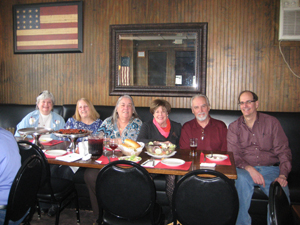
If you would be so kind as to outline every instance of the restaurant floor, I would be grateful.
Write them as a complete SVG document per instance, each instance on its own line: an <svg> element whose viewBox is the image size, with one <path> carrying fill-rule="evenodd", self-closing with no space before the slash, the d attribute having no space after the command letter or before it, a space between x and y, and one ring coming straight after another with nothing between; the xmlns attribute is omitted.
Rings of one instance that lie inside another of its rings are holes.
<svg viewBox="0 0 300 225"><path fill-rule="evenodd" d="M64 209L60 216L60 220L59 224L62 225L77 225L76 220L75 211L76 210L67 208L68 209ZM55 222L55 217L49 217L45 214L41 216L41 219L38 219L37 213L36 215L35 213L31 222L31 225L53 225ZM91 211L85 210L81 210L80 213L80 217L81 221L80 225L93 225L95 221L94 222L93 214ZM264 218L256 217L252 217L253 221L252 225L265 225L267 224ZM166 220L165 224L168 224Z"/></svg>
<svg viewBox="0 0 300 225"><path fill-rule="evenodd" d="M59 225L76 225L76 217L75 210L73 209L67 208L62 211L60 216ZM38 217L37 213L35 213L32 220L30 224L33 225L51 225L55 224L55 217L50 217L45 214L41 214L41 219L38 219ZM95 224L95 220L92 211L86 210L80 210L80 225L91 225ZM165 221L165 224L167 224L167 221Z"/></svg>
<svg viewBox="0 0 300 225"><path fill-rule="evenodd" d="M66 208L61 212L59 224L62 225L76 225L76 219L75 210L73 209ZM55 217L50 217L44 214L41 215L41 219L38 219L38 217L36 213L35 213L32 220L30 224L33 225L51 225L55 224ZM92 211L86 210L80 210L80 218L81 220L80 225L91 225L95 224L95 219L94 219ZM252 225L267 225L265 217L255 216L252 215ZM165 224L168 224L166 220Z"/></svg>

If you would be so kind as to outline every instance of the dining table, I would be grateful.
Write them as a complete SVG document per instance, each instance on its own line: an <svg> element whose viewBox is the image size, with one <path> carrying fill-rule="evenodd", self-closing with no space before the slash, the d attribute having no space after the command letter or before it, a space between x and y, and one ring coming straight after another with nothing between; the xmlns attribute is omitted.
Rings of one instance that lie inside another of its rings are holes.
<svg viewBox="0 0 300 225"><path fill-rule="evenodd" d="M196 156L190 156L190 150L180 149L175 149L176 152L171 158L183 160L186 162L182 165L178 166L167 166L162 163L160 158L155 158L156 166L143 166L149 173L157 174L180 175L184 175L191 171L199 169L211 169L222 173L231 179L237 179L236 168L232 152L214 151L196 150ZM114 159L110 157L109 151L101 156L92 156L89 160L84 160L80 159L72 162L62 161L55 158L47 158L49 164L65 165L67 166L80 167L101 169L111 161L117 160L118 158ZM70 142L66 141L60 141L59 143L51 145L44 145L46 150L55 150L59 149L66 150L68 147ZM228 157L228 159L223 161L212 161L207 158L204 162L204 155L211 155L212 153L224 155ZM146 153L146 147L140 154L141 159L138 164L142 165L148 160L153 160L153 157ZM114 151L119 156L123 155L121 151ZM210 167L211 163L216 163L215 167ZM203 175L209 177L212 175Z"/></svg>

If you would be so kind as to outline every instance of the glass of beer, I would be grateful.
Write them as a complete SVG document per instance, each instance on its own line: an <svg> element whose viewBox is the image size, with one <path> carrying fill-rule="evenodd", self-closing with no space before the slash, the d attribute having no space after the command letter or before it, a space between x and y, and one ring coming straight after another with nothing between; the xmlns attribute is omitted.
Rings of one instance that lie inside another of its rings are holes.
<svg viewBox="0 0 300 225"><path fill-rule="evenodd" d="M197 149L197 145L198 139L196 138L191 138L190 141L190 151L191 149L190 154L191 156L195 156L198 154L194 151Z"/></svg>

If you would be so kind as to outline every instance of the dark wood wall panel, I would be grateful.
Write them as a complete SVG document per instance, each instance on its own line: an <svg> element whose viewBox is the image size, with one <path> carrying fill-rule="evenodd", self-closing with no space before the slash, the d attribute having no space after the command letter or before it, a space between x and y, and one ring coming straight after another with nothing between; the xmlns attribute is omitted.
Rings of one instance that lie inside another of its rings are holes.
<svg viewBox="0 0 300 225"><path fill-rule="evenodd" d="M254 90L260 97L260 109L268 111L300 111L300 80L290 72L280 53L276 33L278 0L152 0L85 0L83 18L83 53L45 54L13 54L13 36L12 5L17 4L60 2L56 0L0 0L0 103L34 104L37 95L43 90L48 89L56 96L56 104L73 104L81 97L89 98L95 105L114 105L118 97L109 95L109 24L161 23L198 22L208 22L207 91L207 95L211 101L212 109L238 109L237 102L237 97L240 91L247 89ZM288 63L299 77L300 71L299 57L300 53L300 41L294 45L282 44L282 51ZM190 99L182 97L164 97L174 108L190 108ZM150 102L158 97L150 97L134 96L135 106L149 106Z"/></svg>

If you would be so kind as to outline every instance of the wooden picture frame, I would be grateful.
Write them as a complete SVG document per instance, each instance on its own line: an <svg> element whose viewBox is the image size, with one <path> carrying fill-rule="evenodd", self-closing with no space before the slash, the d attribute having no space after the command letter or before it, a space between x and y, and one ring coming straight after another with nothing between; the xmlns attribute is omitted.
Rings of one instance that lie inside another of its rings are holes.
<svg viewBox="0 0 300 225"><path fill-rule="evenodd" d="M149 24L120 24L110 25L110 59L109 63L110 69L110 84L109 95L122 95L126 94L140 96L161 96L184 97L189 97L199 93L206 94L207 45L208 23L171 23ZM145 54L140 53L145 51Z"/></svg>
<svg viewBox="0 0 300 225"><path fill-rule="evenodd" d="M13 27L14 49L14 54L45 53L63 53L82 52L83 48L82 41L83 43L82 36L83 29L82 18L82 1L73 1L71 2L49 3L14 5L13 8Z"/></svg>

